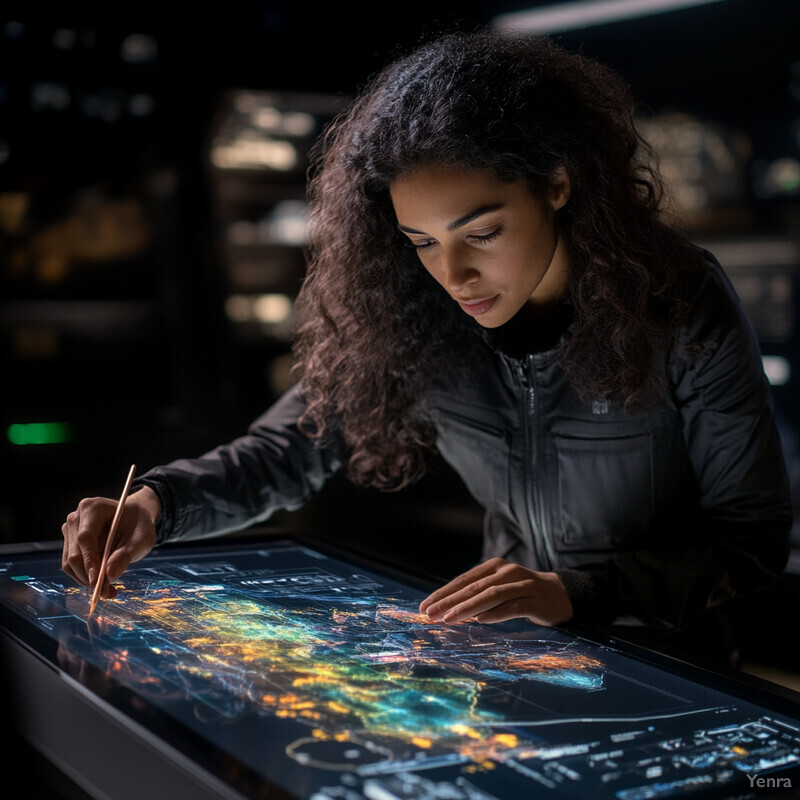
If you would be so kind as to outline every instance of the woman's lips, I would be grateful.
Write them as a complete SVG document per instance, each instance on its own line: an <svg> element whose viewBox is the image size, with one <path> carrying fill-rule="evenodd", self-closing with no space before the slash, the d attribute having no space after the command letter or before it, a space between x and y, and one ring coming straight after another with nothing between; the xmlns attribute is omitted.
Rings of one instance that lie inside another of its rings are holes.
<svg viewBox="0 0 800 800"><path fill-rule="evenodd" d="M484 314L488 312L492 308L499 297L499 295L486 299L481 299L470 301L457 301L462 310L471 315L476 316Z"/></svg>

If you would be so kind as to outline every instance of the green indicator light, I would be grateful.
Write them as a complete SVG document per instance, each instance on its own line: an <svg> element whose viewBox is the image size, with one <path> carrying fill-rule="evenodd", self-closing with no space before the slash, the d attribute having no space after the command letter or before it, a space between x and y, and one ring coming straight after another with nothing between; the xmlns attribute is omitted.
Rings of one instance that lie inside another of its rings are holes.
<svg viewBox="0 0 800 800"><path fill-rule="evenodd" d="M39 423L15 423L10 425L7 430L7 438L13 445L39 445L56 444L71 441L72 433L70 424L61 422L43 422Z"/></svg>

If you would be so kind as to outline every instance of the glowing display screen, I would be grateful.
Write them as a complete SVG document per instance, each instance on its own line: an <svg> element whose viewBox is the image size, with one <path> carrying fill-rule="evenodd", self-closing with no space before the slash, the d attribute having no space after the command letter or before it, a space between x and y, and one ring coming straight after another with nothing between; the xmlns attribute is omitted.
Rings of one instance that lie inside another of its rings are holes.
<svg viewBox="0 0 800 800"><path fill-rule="evenodd" d="M60 572L60 556L0 556L0 598L6 622L12 613L56 643L60 668L75 675L80 664L93 666L92 687L102 694L109 685L131 690L138 706L175 723L157 729L182 731L207 743L216 755L203 763L227 779L238 770L300 798L348 800L555 798L613 798L617 800L742 795L758 786L800 785L800 711L792 704L765 706L632 656L612 645L601 645L562 631L522 623L495 625L432 623L416 611L424 591L347 559L292 542L165 549L152 554L124 575L117 600L102 602L87 623L90 596Z"/></svg>

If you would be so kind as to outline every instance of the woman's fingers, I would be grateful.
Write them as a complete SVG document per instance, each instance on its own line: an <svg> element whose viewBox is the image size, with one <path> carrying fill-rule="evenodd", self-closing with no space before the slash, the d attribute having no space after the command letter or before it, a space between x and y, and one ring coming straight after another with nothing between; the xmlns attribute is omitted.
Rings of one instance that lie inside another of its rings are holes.
<svg viewBox="0 0 800 800"><path fill-rule="evenodd" d="M442 610L439 607L443 600L450 598L458 592L463 590L478 580L492 576L504 564L509 563L499 558L484 562L455 578L444 586L431 593L420 605L420 612L435 615Z"/></svg>
<svg viewBox="0 0 800 800"><path fill-rule="evenodd" d="M549 623L540 617L537 605L530 597L518 597L509 600L477 615L475 619L480 624L493 624L519 618L526 618L537 624L545 625L557 623Z"/></svg>
<svg viewBox="0 0 800 800"><path fill-rule="evenodd" d="M75 510L69 514L62 528L64 543L62 554L62 569L77 582L90 587L97 577L102 557L102 548L114 508L114 502L103 498L84 498Z"/></svg>
<svg viewBox="0 0 800 800"><path fill-rule="evenodd" d="M62 556L62 570L77 582L90 587L94 586L100 572L107 536L118 502L105 498L86 498L79 503L75 511L71 512L62 526L64 541ZM129 567L132 562L142 559L155 545L155 523L160 513L160 505L156 496L150 489L144 488L130 496L123 511L106 568L105 578L100 593L102 598L114 598L117 593L113 584Z"/></svg>
<svg viewBox="0 0 800 800"><path fill-rule="evenodd" d="M521 579L532 573L529 570L501 559L493 559L475 567L452 581L432 594L423 604L423 612L433 619L442 619L457 606L493 586Z"/></svg>
<svg viewBox="0 0 800 800"><path fill-rule="evenodd" d="M535 584L533 580L528 579L511 583L502 583L489 586L483 589L476 587L475 594L470 595L458 602L442 615L442 621L455 624L491 611L512 601L521 601L523 606L527 603L532 605L535 601ZM460 593L462 597L469 588ZM524 612L518 616L528 616Z"/></svg>
<svg viewBox="0 0 800 800"><path fill-rule="evenodd" d="M537 572L501 559L493 559L478 566L458 577L426 598L419 608L433 620L441 620L447 623L456 623L475 618L479 622L492 623L520 617L529 619L537 624L554 625L568 621L574 615L571 602L559 577L554 573Z"/></svg>

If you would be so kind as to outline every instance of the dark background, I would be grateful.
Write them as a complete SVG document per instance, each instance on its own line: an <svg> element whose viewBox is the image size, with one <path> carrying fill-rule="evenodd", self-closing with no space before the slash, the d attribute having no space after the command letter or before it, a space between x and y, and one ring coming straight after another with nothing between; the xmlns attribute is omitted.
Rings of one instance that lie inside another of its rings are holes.
<svg viewBox="0 0 800 800"><path fill-rule="evenodd" d="M62 520L83 495L118 496L130 463L141 471L177 457L196 455L236 435L286 387L291 323L253 318L253 297L277 293L291 300L303 276L302 246L272 225L285 211L296 224L304 186L304 151L327 120L390 57L437 31L490 25L500 13L550 4L531 2L435 2L372 6L235 0L190 13L152 4L43 8L5 3L0 14L0 326L2 337L0 428L0 543L59 539ZM775 399L794 485L797 493L800 359L797 322L800 251L800 47L795 0L725 0L701 7L554 33L564 44L611 64L627 77L640 103L643 123L657 145L690 236L715 248L747 303L775 377ZM277 515L269 527L307 530L434 576L454 575L478 557L480 512L450 472L440 465L418 487L394 496L358 491L337 479L303 511ZM292 169L230 164L255 140L268 159L293 150L302 157ZM18 444L19 424L60 423L50 444ZM767 598L766 619L787 601L797 607L793 565L778 595ZM767 623L757 647L772 634Z"/></svg>

